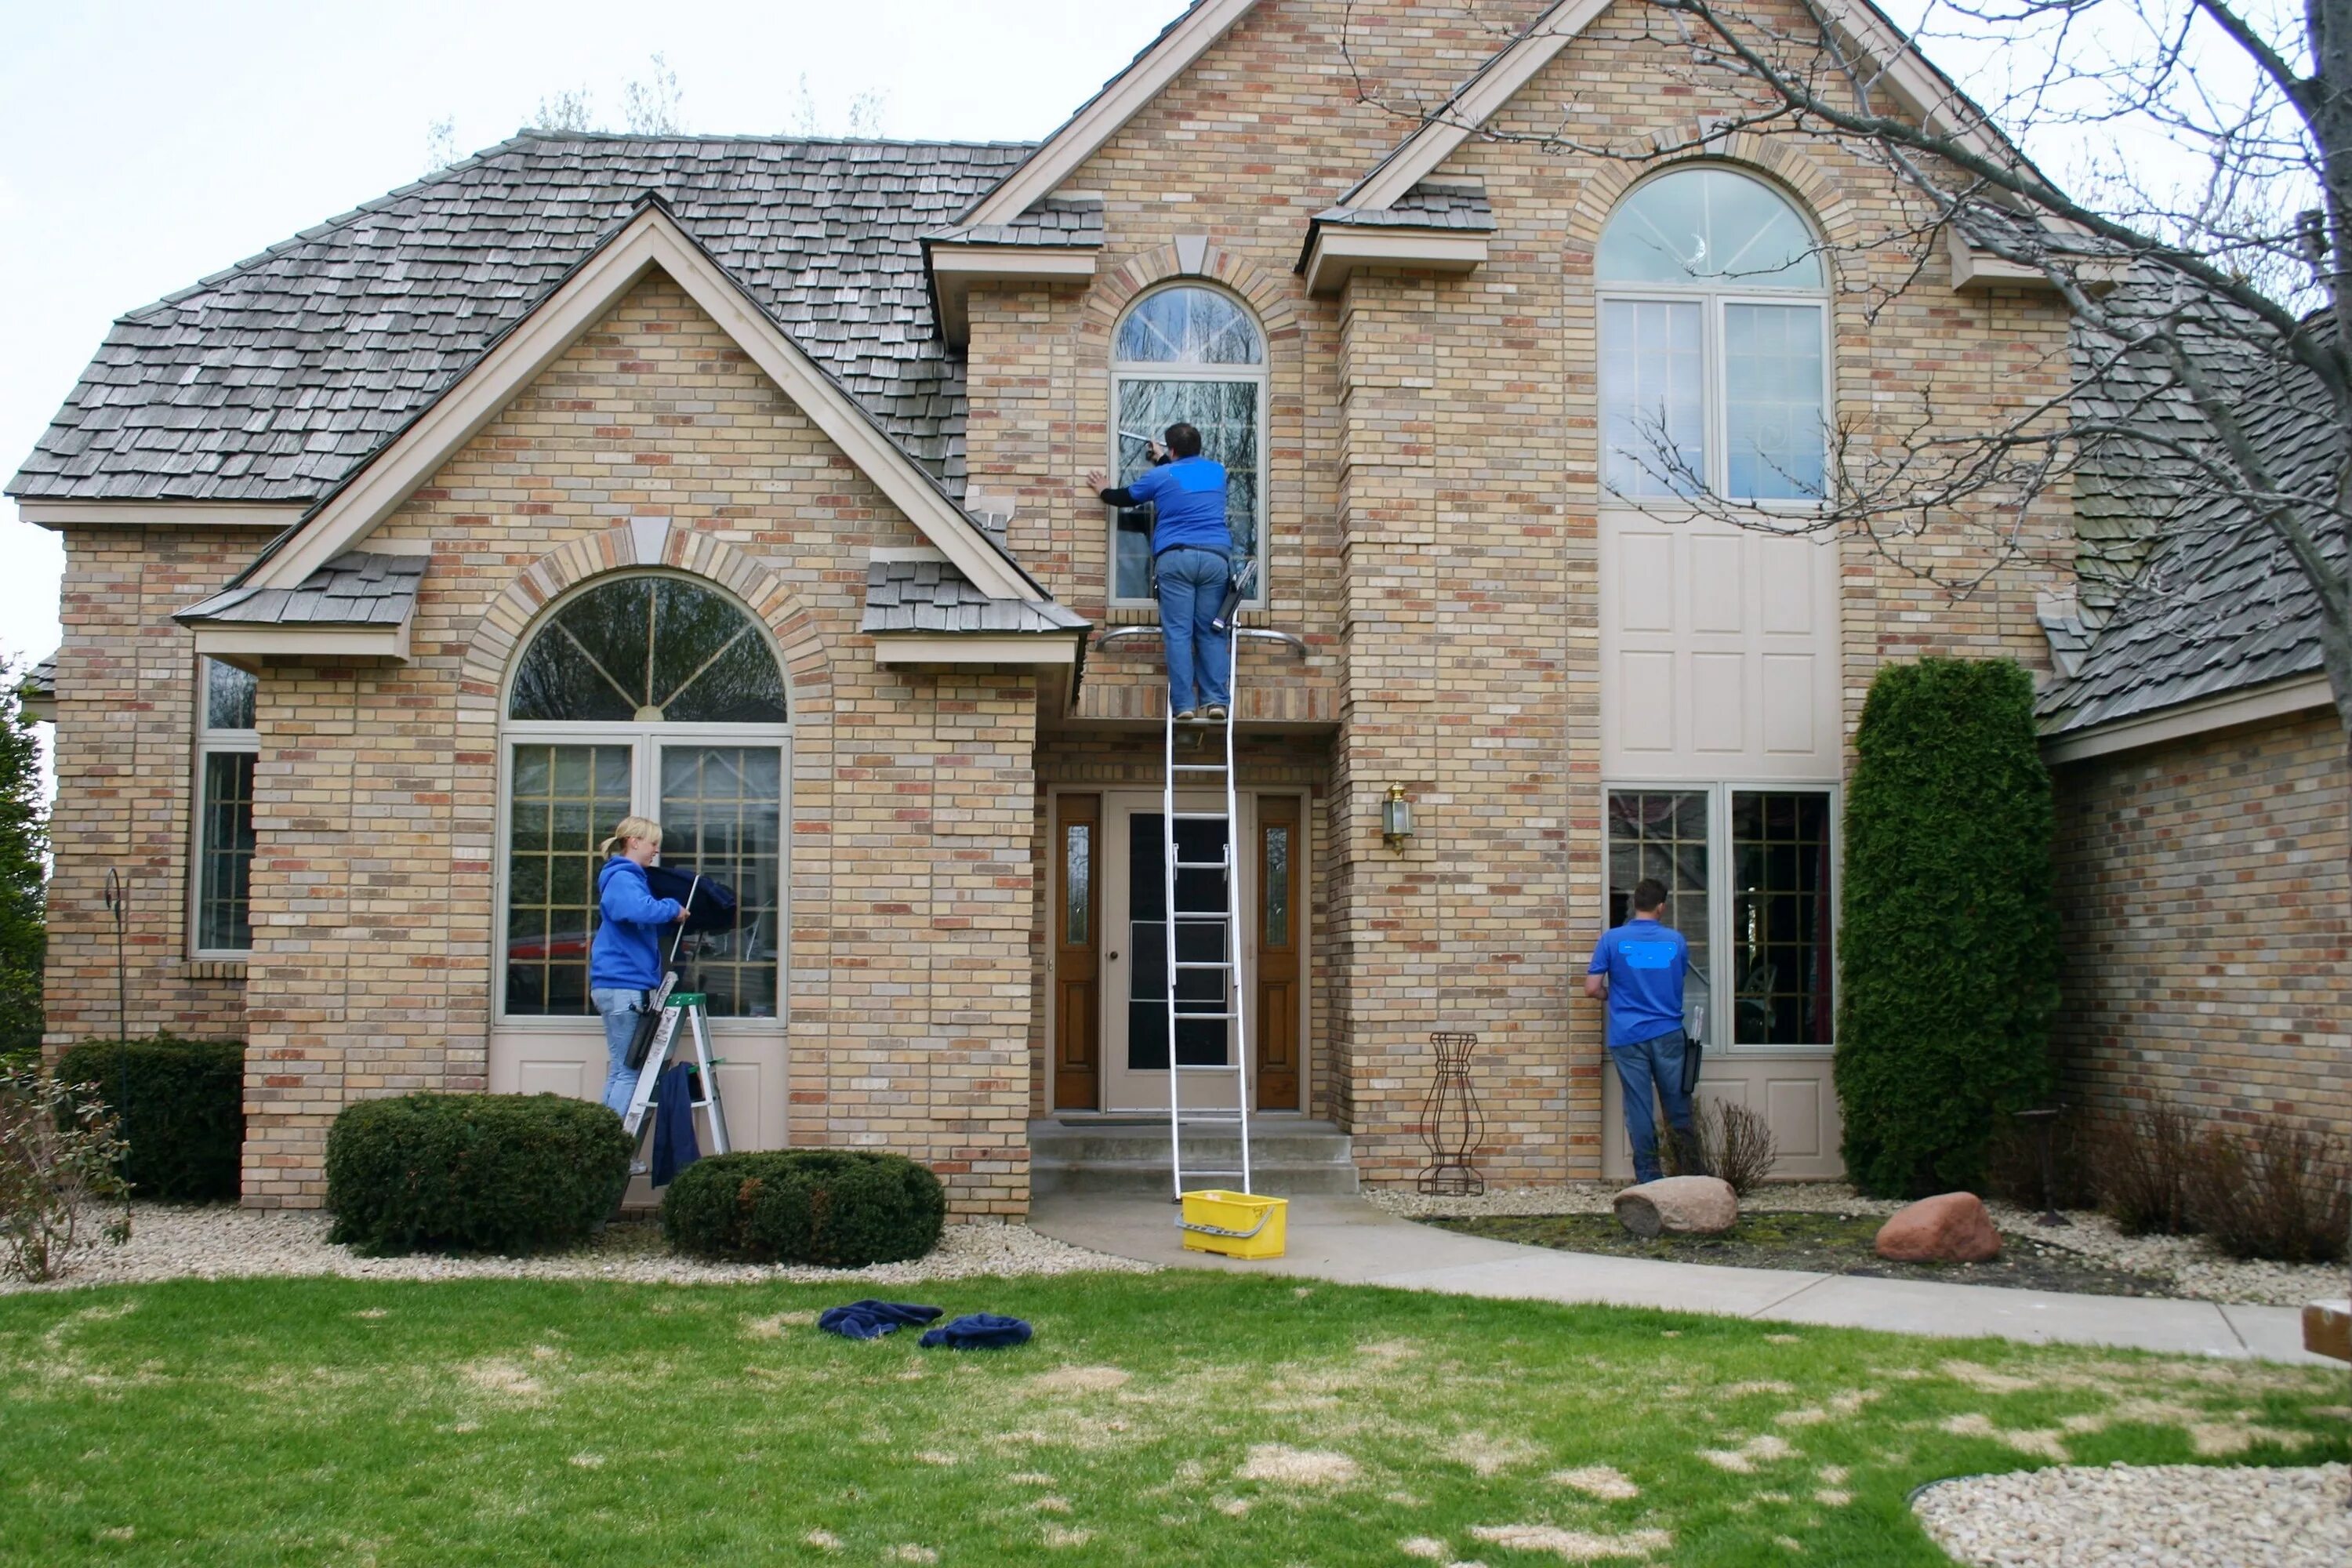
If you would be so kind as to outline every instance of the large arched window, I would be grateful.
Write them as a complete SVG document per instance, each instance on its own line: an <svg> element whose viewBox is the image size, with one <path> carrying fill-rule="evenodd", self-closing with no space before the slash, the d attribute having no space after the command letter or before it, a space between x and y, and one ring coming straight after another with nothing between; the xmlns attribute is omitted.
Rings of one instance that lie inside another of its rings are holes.
<svg viewBox="0 0 2352 1568"><path fill-rule="evenodd" d="M687 938L680 968L695 970L714 1017L773 1018L780 1016L784 812L790 736L784 679L770 638L740 605L718 590L679 576L648 574L603 581L564 601L534 629L514 668L506 703L503 746L506 809L502 861L506 955L503 1013L510 1018L588 1016L587 956L597 921L596 847L624 815L649 815L664 825L663 865L709 874L737 892L740 921L732 932Z"/></svg>
<svg viewBox="0 0 2352 1568"><path fill-rule="evenodd" d="M1187 283L1158 289L1139 299L1119 322L1113 342L1114 469L1122 487L1149 467L1144 447L1174 423L1190 423L1202 431L1204 454L1228 469L1228 518L1241 558L1257 556L1264 520L1267 369L1263 333L1248 311L1230 296L1210 288ZM1145 601L1150 597L1150 535L1115 518L1111 545L1114 601ZM1265 575L1263 560L1253 604L1265 602Z"/></svg>
<svg viewBox="0 0 2352 1568"><path fill-rule="evenodd" d="M1820 245L1798 211L1764 182L1728 168L1703 165L1677 170L1639 185L1612 216L1598 250L1603 484L1617 495L1637 499L1670 498L1705 491L1740 502L1813 503L1825 495L1827 301Z"/></svg>

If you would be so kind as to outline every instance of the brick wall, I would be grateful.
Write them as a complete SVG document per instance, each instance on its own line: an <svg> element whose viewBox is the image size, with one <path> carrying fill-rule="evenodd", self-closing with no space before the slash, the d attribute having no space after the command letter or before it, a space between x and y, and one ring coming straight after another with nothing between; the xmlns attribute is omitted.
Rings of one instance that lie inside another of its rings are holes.
<svg viewBox="0 0 2352 1568"><path fill-rule="evenodd" d="M48 891L45 1041L49 1049L117 1029L117 952L113 920L104 903L108 871L119 871L131 895L124 936L128 1028L134 1037L162 1028L194 1037L236 1037L245 1027L238 965L191 961L188 923L198 664L191 633L170 621L171 613L218 589L268 535L255 532L87 526L66 530L55 760L58 785L51 831L55 867Z"/></svg>
<svg viewBox="0 0 2352 1568"><path fill-rule="evenodd" d="M2202 1116L2242 1120L2277 1112L2338 1132L2352 1122L2352 1075L2346 1072L2352 984L2347 979L2348 897L2345 742L2332 712L2317 712L2055 768L2065 991L2057 1033L2069 1094L2103 1118L2161 1098L2179 1101Z"/></svg>
<svg viewBox="0 0 2352 1568"><path fill-rule="evenodd" d="M1577 981L1601 917L1593 245L1637 166L1519 142L1470 140L1438 173L1485 184L1498 224L1485 265L1463 278L1359 275L1338 299L1307 298L1295 268L1311 214L1330 204L1412 128L1364 97L1339 45L1344 25L1366 89L1393 104L1442 98L1536 7L1295 2L1257 8L1065 183L1104 198L1107 246L1087 287L973 293L971 473L1020 498L1013 542L1060 596L1087 614L1129 618L1105 605L1106 521L1075 479L1107 464L1110 331L1137 293L1183 273L1180 237L1206 239L1197 275L1248 302L1269 342L1271 624L1306 637L1311 654L1261 679L1242 716L1328 725L1318 1027L1330 1106L1350 1127L1368 1179L1401 1179L1426 1159L1414 1123L1427 1083L1429 1031L1444 1026L1479 1032L1490 1175L1511 1182L1595 1174L1600 1161L1600 1022ZM1831 142L1742 138L1716 149L1778 180L1815 213L1835 247L1838 417L1901 429L1927 387L1955 426L2054 389L2066 371L2063 311L2019 293L1956 296L1939 259L1912 280L1906 257L1866 251L1908 215L1886 174ZM2046 663L2032 590L2065 576L2068 531L2061 497L2015 531L2016 559L1996 561L2001 517L1952 519L1926 540L1851 542L1843 557L1843 696L1849 730L1879 663L1929 652L2002 653ZM1508 133L1551 132L1565 103L1597 141L1679 135L1737 107L1732 94L1682 81L1688 60L1633 10L1605 16L1531 82L1497 122ZM1078 723L1157 714L1155 649L1093 661ZM1414 798L1418 832L1401 852L1381 842L1378 803L1392 783Z"/></svg>

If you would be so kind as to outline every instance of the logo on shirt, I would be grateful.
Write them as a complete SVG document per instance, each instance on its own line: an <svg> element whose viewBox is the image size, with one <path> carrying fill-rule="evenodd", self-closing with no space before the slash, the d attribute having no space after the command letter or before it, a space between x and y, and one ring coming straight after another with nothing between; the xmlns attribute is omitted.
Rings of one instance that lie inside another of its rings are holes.
<svg viewBox="0 0 2352 1568"><path fill-rule="evenodd" d="M1629 968L1639 970L1666 970L1673 966L1677 950L1675 943L1661 941L1622 942L1620 951Z"/></svg>

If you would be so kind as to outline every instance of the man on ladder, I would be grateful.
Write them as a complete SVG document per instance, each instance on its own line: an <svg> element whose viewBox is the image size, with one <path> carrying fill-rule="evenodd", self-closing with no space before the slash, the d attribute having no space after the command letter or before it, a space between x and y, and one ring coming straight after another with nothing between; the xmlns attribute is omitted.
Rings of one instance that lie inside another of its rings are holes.
<svg viewBox="0 0 2352 1568"><path fill-rule="evenodd" d="M1226 722L1231 710L1231 647L1226 602L1234 579L1234 545L1227 521L1227 472L1223 465L1202 455L1201 432L1187 422L1167 427L1163 443L1147 443L1146 454L1153 465L1125 487L1105 488L1102 471L1088 472L1086 482L1104 504L1122 509L1152 505L1151 552L1170 686L1170 710L1177 722Z"/></svg>

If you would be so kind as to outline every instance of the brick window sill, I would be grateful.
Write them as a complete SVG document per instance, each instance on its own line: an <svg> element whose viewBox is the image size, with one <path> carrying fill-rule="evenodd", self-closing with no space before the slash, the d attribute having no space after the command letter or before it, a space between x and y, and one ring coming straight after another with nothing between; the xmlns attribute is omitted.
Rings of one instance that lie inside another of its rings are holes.
<svg viewBox="0 0 2352 1568"><path fill-rule="evenodd" d="M180 976L185 980L245 982L247 975L247 962L244 960L226 959L193 959L183 961L179 967Z"/></svg>

